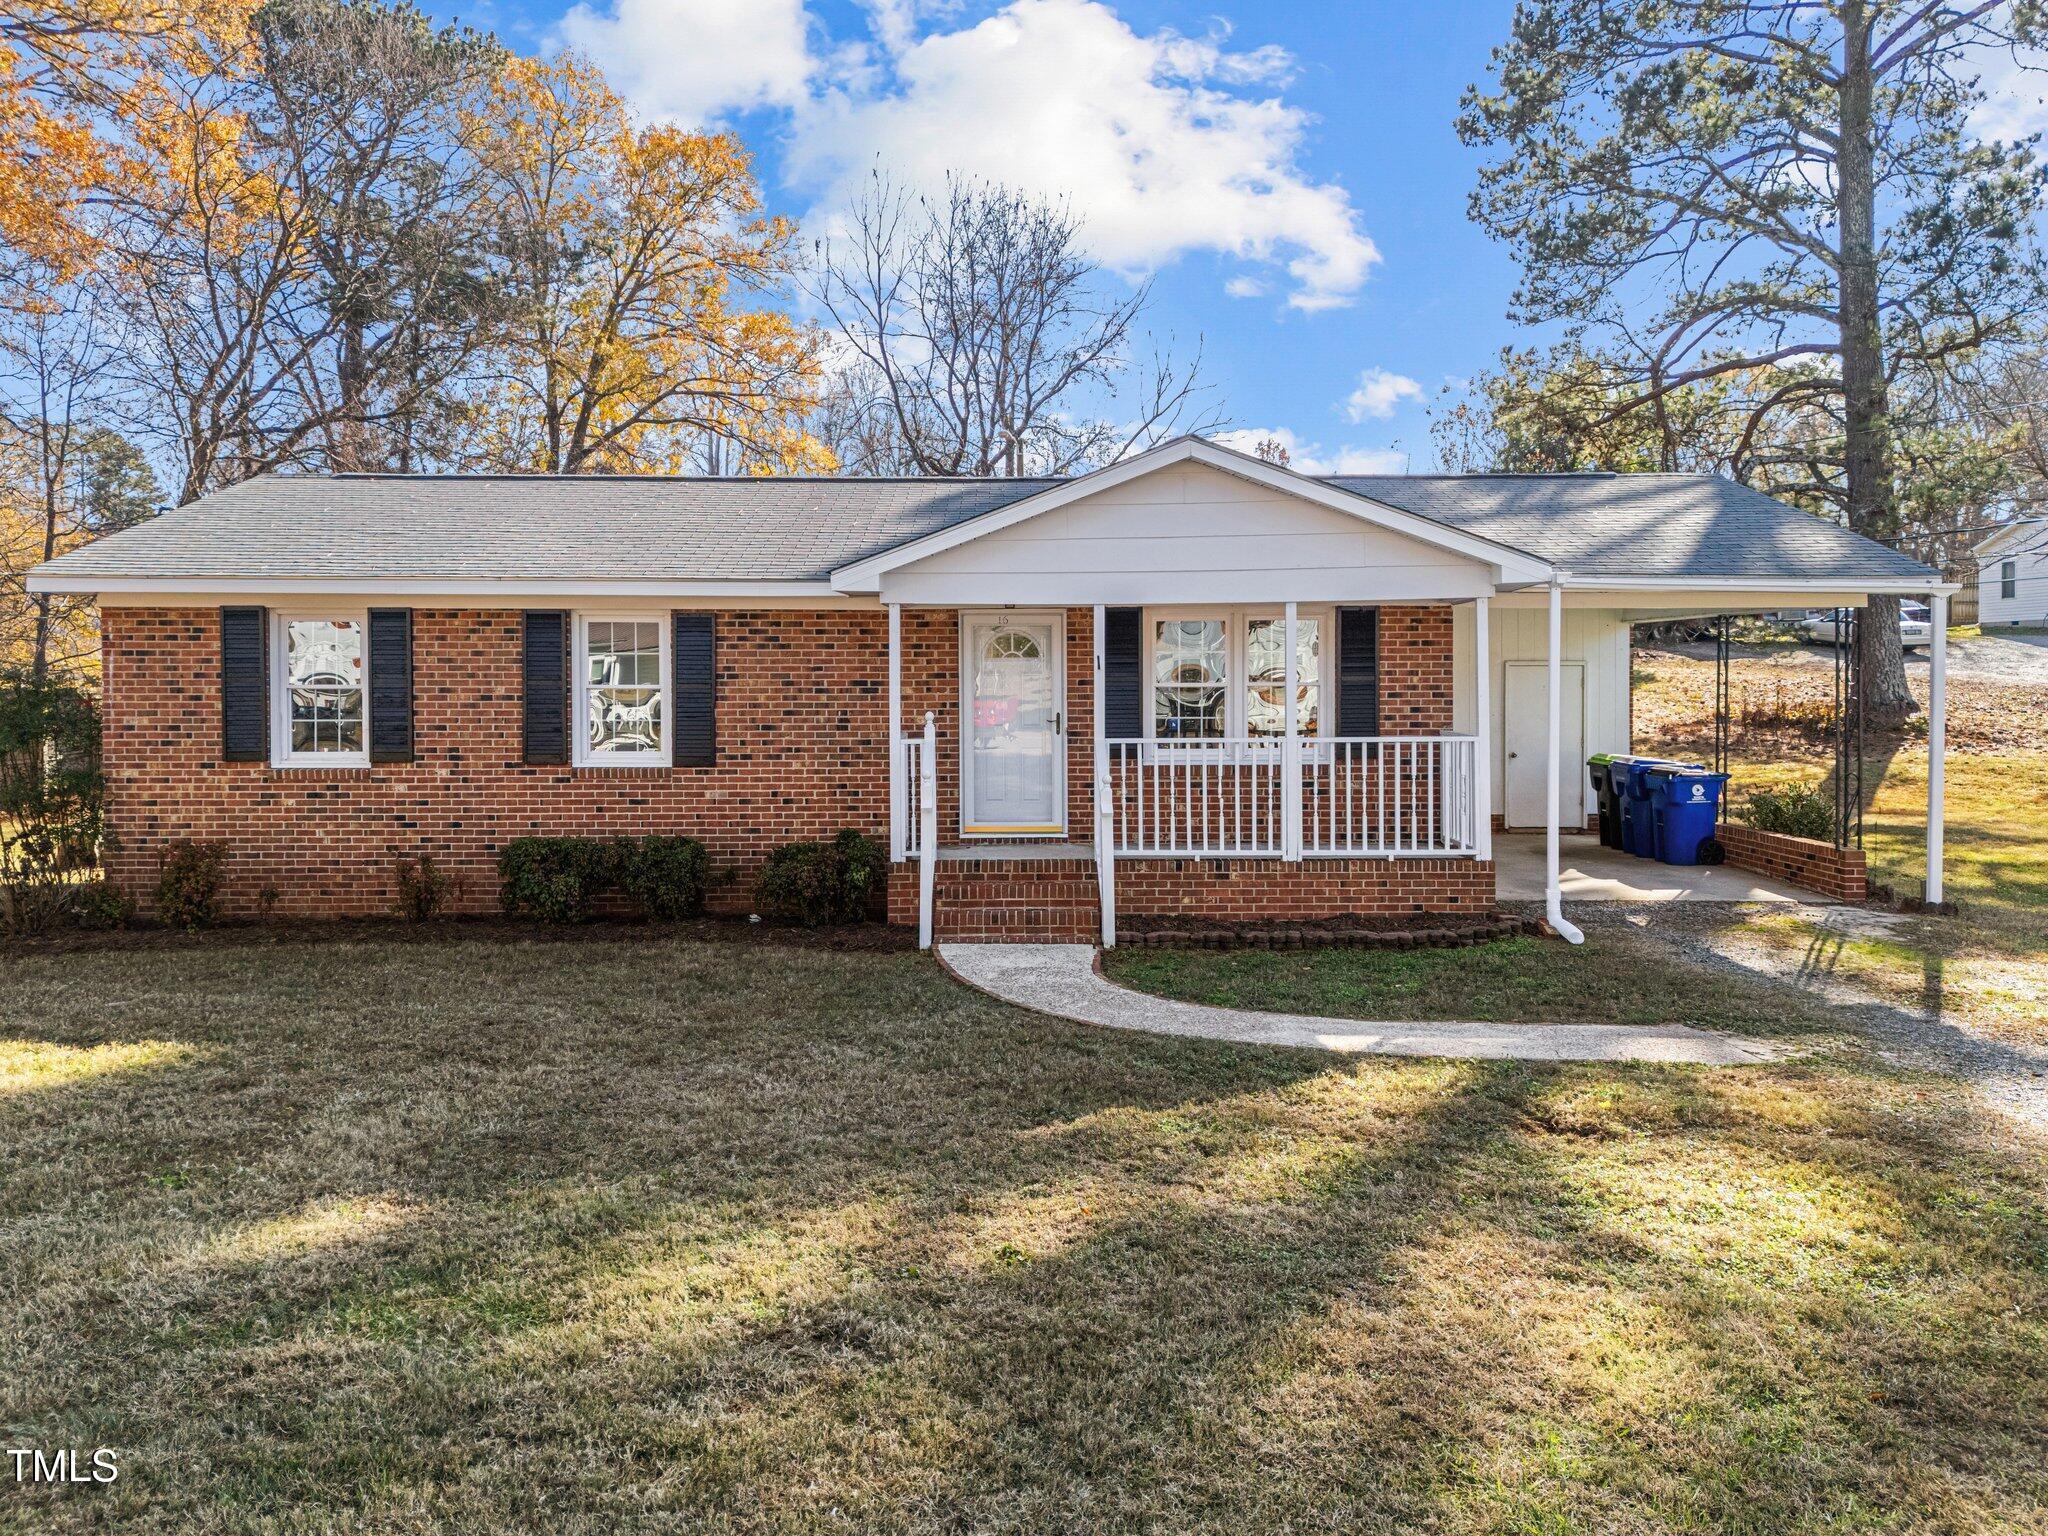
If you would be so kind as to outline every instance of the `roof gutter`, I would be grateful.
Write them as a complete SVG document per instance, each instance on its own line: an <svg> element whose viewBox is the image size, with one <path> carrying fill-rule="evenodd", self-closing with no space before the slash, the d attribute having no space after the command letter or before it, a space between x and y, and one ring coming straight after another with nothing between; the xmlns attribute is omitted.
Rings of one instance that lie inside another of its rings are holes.
<svg viewBox="0 0 2048 1536"><path fill-rule="evenodd" d="M751 581L747 580L633 581L454 580L430 578L365 578L137 577L74 575L45 569L30 573L26 584L29 592L71 595L113 594L118 595L236 594L371 595L459 597L611 598L722 597L843 599L829 581Z"/></svg>

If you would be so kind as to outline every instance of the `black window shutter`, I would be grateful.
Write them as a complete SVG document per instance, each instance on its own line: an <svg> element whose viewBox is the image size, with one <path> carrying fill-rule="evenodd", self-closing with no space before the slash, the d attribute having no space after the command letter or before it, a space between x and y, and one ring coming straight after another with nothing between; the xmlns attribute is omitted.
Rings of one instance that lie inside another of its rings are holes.
<svg viewBox="0 0 2048 1536"><path fill-rule="evenodd" d="M222 607L219 614L221 646L222 757L228 761L265 761L268 755L269 721L267 662L267 610L259 606Z"/></svg>
<svg viewBox="0 0 2048 1536"><path fill-rule="evenodd" d="M710 767L716 762L716 695L715 614L701 611L673 611L672 669L674 709L672 760L676 767Z"/></svg>
<svg viewBox="0 0 2048 1536"><path fill-rule="evenodd" d="M1338 734L1347 738L1379 735L1378 635L1379 631L1377 608L1340 608L1338 612L1338 647L1337 704Z"/></svg>
<svg viewBox="0 0 2048 1536"><path fill-rule="evenodd" d="M523 707L523 760L532 764L562 764L570 762L568 687L568 613L560 611L528 611L524 613Z"/></svg>
<svg viewBox="0 0 2048 1536"><path fill-rule="evenodd" d="M413 703L411 609L370 609L368 616L369 716L369 758L372 763L403 763L415 760Z"/></svg>
<svg viewBox="0 0 2048 1536"><path fill-rule="evenodd" d="M1108 740L1131 740L1145 736L1144 642L1142 612L1140 608L1107 608L1104 617L1104 729Z"/></svg>

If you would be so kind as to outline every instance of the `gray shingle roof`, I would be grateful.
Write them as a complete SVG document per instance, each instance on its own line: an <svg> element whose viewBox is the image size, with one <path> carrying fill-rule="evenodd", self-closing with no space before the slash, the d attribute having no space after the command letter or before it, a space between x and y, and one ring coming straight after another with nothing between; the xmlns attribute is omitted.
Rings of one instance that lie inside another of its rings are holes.
<svg viewBox="0 0 2048 1536"><path fill-rule="evenodd" d="M1927 567L1896 551L1722 477L1677 474L1477 476L1337 476L1324 482L1532 554L1579 577L1939 579Z"/></svg>
<svg viewBox="0 0 2048 1536"><path fill-rule="evenodd" d="M836 568L1045 490L1054 480L427 476L262 476L65 555L46 568L52 575L118 584L122 579L555 581L824 580ZM1535 555L1581 576L1828 579L1932 577L1925 568L1901 555L1726 480L1696 476L1341 476L1326 483Z"/></svg>

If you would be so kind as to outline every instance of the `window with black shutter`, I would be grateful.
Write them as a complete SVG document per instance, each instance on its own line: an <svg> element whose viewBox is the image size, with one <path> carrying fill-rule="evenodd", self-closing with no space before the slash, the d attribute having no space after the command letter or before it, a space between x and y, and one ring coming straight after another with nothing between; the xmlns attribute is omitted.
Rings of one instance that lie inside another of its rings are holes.
<svg viewBox="0 0 2048 1536"><path fill-rule="evenodd" d="M567 764L570 760L568 697L569 614L561 611L527 611L524 615L523 676L523 760L532 764Z"/></svg>
<svg viewBox="0 0 2048 1536"><path fill-rule="evenodd" d="M677 611L672 614L674 719L673 762L676 767L710 767L716 763L716 705L717 691L714 613Z"/></svg>
<svg viewBox="0 0 2048 1536"><path fill-rule="evenodd" d="M222 736L222 756L227 761L266 761L269 748L269 711L267 646L268 612L261 606L233 606L220 609Z"/></svg>
<svg viewBox="0 0 2048 1536"><path fill-rule="evenodd" d="M368 614L369 759L373 763L403 763L415 760L412 673L412 638L411 609L371 609Z"/></svg>

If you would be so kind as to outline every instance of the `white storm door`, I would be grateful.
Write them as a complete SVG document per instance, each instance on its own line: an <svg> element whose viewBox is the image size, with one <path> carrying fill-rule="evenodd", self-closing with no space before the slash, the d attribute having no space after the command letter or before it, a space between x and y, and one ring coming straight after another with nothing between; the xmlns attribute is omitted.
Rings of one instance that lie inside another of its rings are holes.
<svg viewBox="0 0 2048 1536"><path fill-rule="evenodd" d="M1510 661L1505 664L1505 824L1512 829L1546 826L1544 804L1547 780L1548 694L1547 663ZM1586 823L1585 796L1589 785L1584 754L1584 663L1561 662L1559 820L1561 828L1583 830Z"/></svg>
<svg viewBox="0 0 2048 1536"><path fill-rule="evenodd" d="M1066 829L1063 615L1003 613L987 615L964 614L962 620L962 833L967 836L1063 835Z"/></svg>

